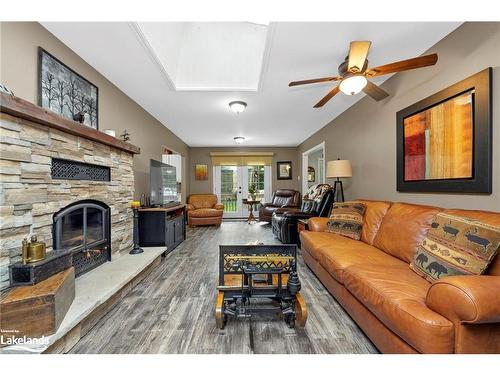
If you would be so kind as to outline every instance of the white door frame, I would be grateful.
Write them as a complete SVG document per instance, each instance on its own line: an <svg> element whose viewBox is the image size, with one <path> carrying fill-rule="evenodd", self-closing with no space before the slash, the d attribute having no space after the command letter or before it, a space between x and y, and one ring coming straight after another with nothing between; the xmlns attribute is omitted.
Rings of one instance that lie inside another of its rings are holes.
<svg viewBox="0 0 500 375"><path fill-rule="evenodd" d="M325 183L326 179L326 151L325 140L319 144L306 151L302 155L302 194L306 193L308 189L308 158L309 154L313 153L319 150L323 150L323 172L324 170L323 177L323 181L318 181L318 183Z"/></svg>

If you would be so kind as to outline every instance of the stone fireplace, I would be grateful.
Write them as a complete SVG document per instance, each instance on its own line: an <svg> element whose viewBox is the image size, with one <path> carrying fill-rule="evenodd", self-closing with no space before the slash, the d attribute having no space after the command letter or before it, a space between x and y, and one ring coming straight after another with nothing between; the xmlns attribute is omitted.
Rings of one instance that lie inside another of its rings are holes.
<svg viewBox="0 0 500 375"><path fill-rule="evenodd" d="M104 261L111 260L132 247L132 214L130 206L134 191L133 155L140 152L137 147L42 109L21 99L1 94L0 174L1 179L0 206L0 290L9 286L8 265L21 259L21 241L33 234L46 243L48 251L71 247L74 251L74 261L91 263L82 267L82 271L89 270ZM59 166L66 162L72 167L64 173L54 170L55 165ZM93 166L97 172L86 172L82 166ZM103 170L108 170L109 178L101 176L107 174ZM102 177L88 178L93 174Z"/></svg>

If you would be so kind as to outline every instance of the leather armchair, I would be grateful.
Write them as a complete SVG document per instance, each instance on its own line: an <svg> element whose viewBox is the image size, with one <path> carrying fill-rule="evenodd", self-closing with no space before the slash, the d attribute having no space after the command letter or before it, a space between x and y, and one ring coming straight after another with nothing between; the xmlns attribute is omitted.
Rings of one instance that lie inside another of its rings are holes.
<svg viewBox="0 0 500 375"><path fill-rule="evenodd" d="M299 238L297 232L298 219L308 219L314 217L327 217L334 201L334 192L331 186L327 184L318 184L311 187L305 196L300 210L296 209L294 210L282 208L275 210L272 217L272 227L273 233L281 242L286 244L299 243Z"/></svg>
<svg viewBox="0 0 500 375"><path fill-rule="evenodd" d="M300 192L295 190L289 189L279 189L274 192L271 202L263 204L259 210L259 220L266 222L271 222L273 212L279 208L294 208L299 209L301 202L301 197Z"/></svg>
<svg viewBox="0 0 500 375"><path fill-rule="evenodd" d="M188 199L188 203L186 207L189 226L208 225L215 225L220 226L222 221L224 206L216 201L219 199L213 194L193 194Z"/></svg>

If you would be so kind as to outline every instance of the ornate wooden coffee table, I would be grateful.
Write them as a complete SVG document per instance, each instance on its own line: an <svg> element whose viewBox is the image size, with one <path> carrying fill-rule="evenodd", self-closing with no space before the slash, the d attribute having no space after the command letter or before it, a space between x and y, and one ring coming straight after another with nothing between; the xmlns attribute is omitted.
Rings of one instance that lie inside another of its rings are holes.
<svg viewBox="0 0 500 375"><path fill-rule="evenodd" d="M219 284L215 315L217 327L223 329L229 317L236 318L251 318L253 313L260 312L278 312L291 329L296 325L304 326L307 319L307 307L300 293L301 285L297 272L296 245L245 245L229 246L221 245L219 259Z"/></svg>

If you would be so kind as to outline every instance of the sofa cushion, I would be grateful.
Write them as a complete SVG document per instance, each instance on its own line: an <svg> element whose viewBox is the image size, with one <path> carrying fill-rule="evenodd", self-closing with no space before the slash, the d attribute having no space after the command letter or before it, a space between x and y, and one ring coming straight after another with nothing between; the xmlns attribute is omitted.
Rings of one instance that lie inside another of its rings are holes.
<svg viewBox="0 0 500 375"><path fill-rule="evenodd" d="M366 206L366 210L364 215L361 236L361 241L366 243L372 245L375 237L379 229L383 219L390 207L392 203L383 201L357 200L357 202L361 202Z"/></svg>
<svg viewBox="0 0 500 375"><path fill-rule="evenodd" d="M422 242L435 216L441 209L434 207L401 203L394 203L390 207L383 220L373 243L373 245L389 254L407 262L409 264L412 260L417 250L417 248Z"/></svg>
<svg viewBox="0 0 500 375"><path fill-rule="evenodd" d="M330 233L322 232L301 231L301 238L302 247L332 275L338 282L343 283L343 279L344 271L347 267L368 264L376 264L380 265L384 264L391 265L403 264L408 267L405 263L398 259L387 254L380 250L361 241L354 240L349 238Z"/></svg>
<svg viewBox="0 0 500 375"><path fill-rule="evenodd" d="M486 224L495 226L500 228L500 212L494 212L474 210L452 209L448 209L442 212L453 215L457 215L474 219L478 220ZM500 276L500 257L498 254L488 268L485 274Z"/></svg>
<svg viewBox="0 0 500 375"><path fill-rule="evenodd" d="M420 245L410 266L411 269L431 282L442 277L461 275L478 275L483 274L490 263L497 253L500 242L500 228L488 225L476 220L444 213L438 213L421 245Z"/></svg>
<svg viewBox="0 0 500 375"><path fill-rule="evenodd" d="M223 215L223 210L211 209L207 208L204 208L200 209L190 210L188 214L192 217L202 218L207 217L218 217Z"/></svg>
<svg viewBox="0 0 500 375"><path fill-rule="evenodd" d="M359 202L344 202L334 204L330 215L330 219L327 224L325 231L351 238L356 240L360 240L363 221L363 218L366 208L364 204Z"/></svg>
<svg viewBox="0 0 500 375"><path fill-rule="evenodd" d="M454 327L452 322L427 307L425 301L427 292L431 284L410 270L403 261L398 264L370 264L351 266L344 270L344 286L380 320L390 329L418 351L424 353L452 353L454 349Z"/></svg>

